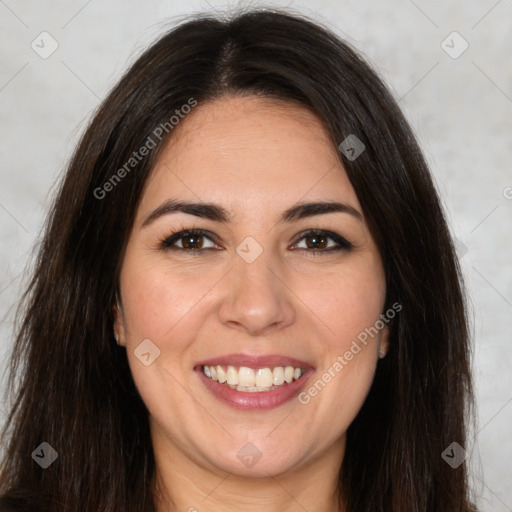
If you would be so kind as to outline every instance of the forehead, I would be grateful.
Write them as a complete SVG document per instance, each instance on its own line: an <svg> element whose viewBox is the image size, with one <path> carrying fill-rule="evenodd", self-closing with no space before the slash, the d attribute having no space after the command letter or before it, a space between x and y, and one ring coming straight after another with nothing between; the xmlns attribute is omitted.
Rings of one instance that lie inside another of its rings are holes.
<svg viewBox="0 0 512 512"><path fill-rule="evenodd" d="M192 200L204 200L221 203L241 215L261 215L265 211L283 210L288 205L301 200L342 200L359 209L359 203L334 146L320 120L310 111L293 103L252 97L222 98L196 107L188 116L183 119L162 151L150 176L141 203L141 211L150 208L172 196Z"/></svg>

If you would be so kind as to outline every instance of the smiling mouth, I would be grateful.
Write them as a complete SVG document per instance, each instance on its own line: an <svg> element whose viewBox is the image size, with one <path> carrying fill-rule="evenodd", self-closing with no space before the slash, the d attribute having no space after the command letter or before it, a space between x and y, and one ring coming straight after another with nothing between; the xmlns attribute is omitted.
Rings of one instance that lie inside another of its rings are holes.
<svg viewBox="0 0 512 512"><path fill-rule="evenodd" d="M283 387L301 378L306 372L306 368L287 366L266 367L254 369L250 367L244 366L237 367L233 366L211 365L203 365L202 369L205 376L214 381L241 392L266 392Z"/></svg>

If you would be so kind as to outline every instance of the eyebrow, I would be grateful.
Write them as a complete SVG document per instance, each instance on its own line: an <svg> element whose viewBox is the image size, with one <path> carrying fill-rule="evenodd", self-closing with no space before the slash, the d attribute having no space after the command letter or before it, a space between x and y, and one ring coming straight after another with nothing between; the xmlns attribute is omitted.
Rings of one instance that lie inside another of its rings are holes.
<svg viewBox="0 0 512 512"><path fill-rule="evenodd" d="M168 199L148 215L142 224L142 227L146 227L157 219L167 215L178 213L183 213L211 220L216 222L227 223L231 222L232 217L228 211L223 207L214 203L181 201L172 199ZM280 222L291 223L306 218L318 215L333 213L345 213L350 215L362 222L363 218L362 214L357 210L351 206L341 202L323 201L316 202L299 203L284 211L281 216Z"/></svg>

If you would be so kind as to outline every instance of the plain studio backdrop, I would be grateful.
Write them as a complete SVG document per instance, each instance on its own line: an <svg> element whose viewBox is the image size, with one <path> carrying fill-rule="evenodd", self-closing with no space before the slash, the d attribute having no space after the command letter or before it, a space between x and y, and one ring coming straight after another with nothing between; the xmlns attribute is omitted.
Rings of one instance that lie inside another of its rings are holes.
<svg viewBox="0 0 512 512"><path fill-rule="evenodd" d="M271 1L264 5L291 8L325 24L364 53L394 93L420 141L438 185L458 249L470 297L474 339L474 369L477 399L478 425L465 448L474 471L473 483L482 511L512 512L512 444L510 437L512 422L512 244L511 239L512 211L512 0L449 1L399 0ZM135 57L154 39L184 15L199 11L214 11L236 6L211 0L123 2L119 0L42 1L0 0L1 53L0 58L0 164L0 370L5 371L7 356L12 348L14 308L26 279L24 271L35 249L56 179L60 176L90 115ZM257 2L241 2L241 6L259 6ZM5 418L5 403L0 410Z"/></svg>

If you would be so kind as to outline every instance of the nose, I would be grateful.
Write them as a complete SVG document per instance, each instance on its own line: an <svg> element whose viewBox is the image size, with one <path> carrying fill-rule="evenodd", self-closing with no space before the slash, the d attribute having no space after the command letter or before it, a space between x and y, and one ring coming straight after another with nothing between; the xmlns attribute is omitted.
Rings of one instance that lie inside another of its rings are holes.
<svg viewBox="0 0 512 512"><path fill-rule="evenodd" d="M235 256L234 267L226 277L225 286L222 303L219 309L219 316L222 323L228 327L240 330L252 336L259 336L266 335L273 331L287 327L295 321L296 311L293 302L293 294L283 278L278 274L283 274L278 264L272 257L269 251L264 251L256 260L249 263L237 255Z"/></svg>

